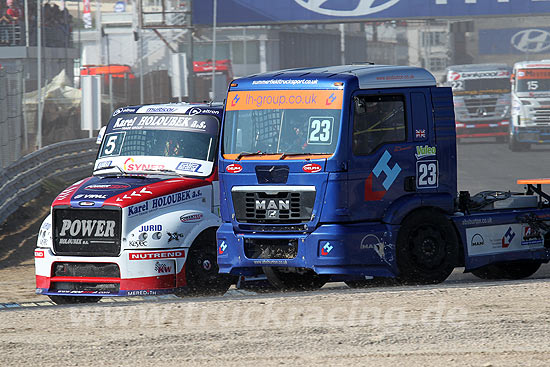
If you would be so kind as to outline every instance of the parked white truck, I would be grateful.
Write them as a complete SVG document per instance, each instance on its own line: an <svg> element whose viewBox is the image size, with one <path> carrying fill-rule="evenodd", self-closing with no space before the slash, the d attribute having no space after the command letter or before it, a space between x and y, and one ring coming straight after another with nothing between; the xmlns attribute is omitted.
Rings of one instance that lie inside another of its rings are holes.
<svg viewBox="0 0 550 367"><path fill-rule="evenodd" d="M530 150L531 144L542 144L550 142L550 60L543 60L541 61L529 61L519 62L514 65L511 79L512 89L512 122L510 126L510 133L509 146L512 151Z"/></svg>
<svg viewBox="0 0 550 367"><path fill-rule="evenodd" d="M114 111L109 122L98 138L100 145L92 176L75 183L61 192L52 203L51 213L44 221L39 232L35 254L36 276L36 293L47 295L56 303L94 302L105 296L155 295L168 293L185 294L191 293L222 294L229 288L232 278L219 274L216 259L216 230L220 224L219 211L219 189L216 162L219 131L223 109L221 105L166 104L120 108Z"/></svg>

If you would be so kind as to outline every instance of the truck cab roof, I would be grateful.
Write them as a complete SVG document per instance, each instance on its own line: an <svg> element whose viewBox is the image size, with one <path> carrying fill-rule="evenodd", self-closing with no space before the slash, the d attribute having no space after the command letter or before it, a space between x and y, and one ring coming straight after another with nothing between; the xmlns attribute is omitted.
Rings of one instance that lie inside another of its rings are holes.
<svg viewBox="0 0 550 367"><path fill-rule="evenodd" d="M223 103L202 103L198 104L184 103L170 103L168 104L153 104L130 106L118 108L111 114L114 116L121 114L146 113L152 114L157 113L172 113L193 115L200 114L208 114L221 117L223 110Z"/></svg>
<svg viewBox="0 0 550 367"><path fill-rule="evenodd" d="M474 64L452 65L447 67L447 71L461 72L478 71L484 71L505 70L509 70L512 68L506 64L502 63L484 63L482 64Z"/></svg>
<svg viewBox="0 0 550 367"><path fill-rule="evenodd" d="M514 64L514 69L536 68L550 68L550 60L542 60L538 61L526 61L518 62Z"/></svg>
<svg viewBox="0 0 550 367"><path fill-rule="evenodd" d="M435 77L425 69L417 67L362 64L350 65L292 69L258 74L236 80L237 86L233 85L232 90L243 90L252 88L257 90L266 89L295 89L298 85L309 89L336 89L342 87L333 83L346 83L356 79L360 89L369 89L411 87L427 87L436 85Z"/></svg>

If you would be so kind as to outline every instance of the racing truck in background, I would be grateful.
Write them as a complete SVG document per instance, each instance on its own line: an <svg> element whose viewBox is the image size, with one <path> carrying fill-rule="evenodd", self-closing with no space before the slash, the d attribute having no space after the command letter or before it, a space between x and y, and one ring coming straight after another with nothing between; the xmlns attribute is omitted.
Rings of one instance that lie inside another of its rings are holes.
<svg viewBox="0 0 550 367"><path fill-rule="evenodd" d="M527 182L529 190L524 194L486 190L471 197L469 192L457 192L457 153L452 88L437 87L435 78L425 69L405 66L349 65L279 71L237 79L230 84L226 101L219 158L222 224L217 231L218 265L221 272L236 275L252 275L263 271L273 285L283 289L301 289L321 287L327 280L343 280L352 287L365 286L371 277L391 277L407 283L436 283L445 280L458 265L481 278L520 278L529 276L550 259L550 196L541 191L539 183Z"/></svg>
<svg viewBox="0 0 550 367"><path fill-rule="evenodd" d="M509 133L510 107L510 82L511 68L504 64L472 64L449 66L446 71L446 85L451 87L453 91L457 138L496 137L497 142L505 142Z"/></svg>
<svg viewBox="0 0 550 367"><path fill-rule="evenodd" d="M540 61L529 61L519 62L514 65L511 78L512 92L512 123L510 126L509 148L513 151L522 151L530 149L531 144L538 144L550 142L550 60L544 60Z"/></svg>
<svg viewBox="0 0 550 367"><path fill-rule="evenodd" d="M217 273L215 232L220 223L219 214L219 188L216 164L218 139L222 113L222 105L167 104L118 108L98 136L99 149L92 176L77 182L63 190L52 203L51 214L42 222L35 251L36 293L47 295L56 303L94 302L105 296L157 295L165 293L188 294L222 294L229 288L232 278Z"/></svg>

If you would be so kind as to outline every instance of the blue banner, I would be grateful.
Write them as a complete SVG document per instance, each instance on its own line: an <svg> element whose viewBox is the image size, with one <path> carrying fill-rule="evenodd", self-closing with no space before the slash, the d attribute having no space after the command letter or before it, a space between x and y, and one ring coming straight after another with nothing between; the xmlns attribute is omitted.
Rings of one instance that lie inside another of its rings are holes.
<svg viewBox="0 0 550 367"><path fill-rule="evenodd" d="M217 23L223 25L271 24L290 23L345 22L387 19L422 18L467 18L483 16L502 16L539 15L550 12L550 0L545 0L218 0ZM213 0L194 0L193 5L193 25L212 25L213 13Z"/></svg>
<svg viewBox="0 0 550 367"><path fill-rule="evenodd" d="M535 27L531 28L490 29L479 31L479 54L524 54L528 55L545 54L550 54L550 28L544 27Z"/></svg>

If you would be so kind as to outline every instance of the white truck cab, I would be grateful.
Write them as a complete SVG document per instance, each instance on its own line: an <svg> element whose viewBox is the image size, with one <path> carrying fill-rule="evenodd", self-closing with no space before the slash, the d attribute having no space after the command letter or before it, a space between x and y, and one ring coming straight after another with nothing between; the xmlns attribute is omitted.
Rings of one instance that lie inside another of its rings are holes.
<svg viewBox="0 0 550 367"><path fill-rule="evenodd" d="M100 145L92 176L79 181L62 191L52 203L51 213L44 221L39 232L35 254L36 276L36 293L47 295L56 303L71 303L94 302L105 296L139 296L171 293L180 294L198 293L223 294L230 286L232 279L218 273L215 232L221 222L219 216L219 191L217 167L217 146L223 108L219 105L192 105L178 104L134 106L116 109L98 140Z"/></svg>
<svg viewBox="0 0 550 367"><path fill-rule="evenodd" d="M512 86L511 91L512 107L509 142L509 146L512 151L528 150L531 144L542 144L550 142L550 60L544 60L540 61L529 61L519 62L514 65L511 81Z"/></svg>

